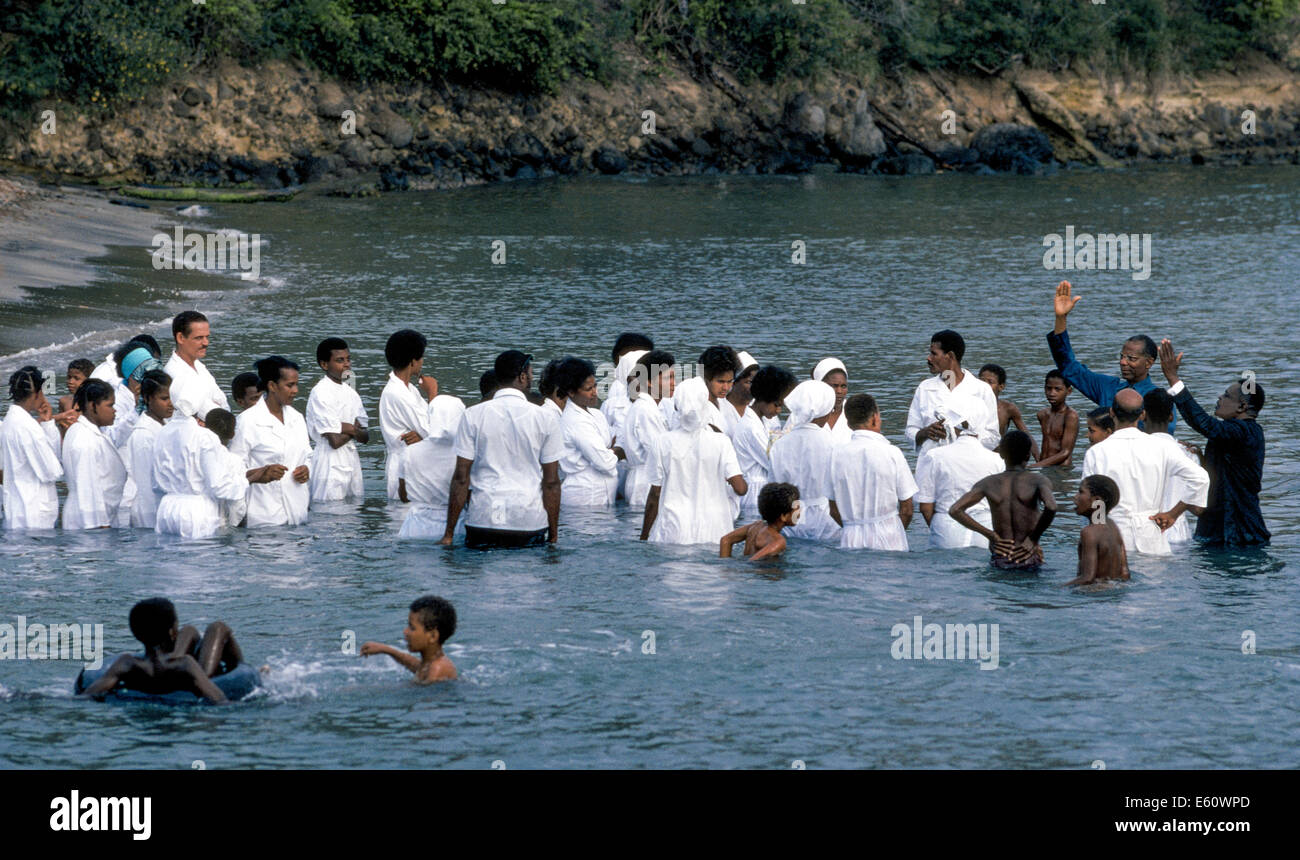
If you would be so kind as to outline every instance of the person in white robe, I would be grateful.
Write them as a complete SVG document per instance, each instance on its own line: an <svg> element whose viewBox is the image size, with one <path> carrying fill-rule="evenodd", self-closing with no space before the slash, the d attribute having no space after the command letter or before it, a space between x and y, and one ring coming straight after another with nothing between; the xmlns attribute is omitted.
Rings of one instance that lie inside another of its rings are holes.
<svg viewBox="0 0 1300 860"><path fill-rule="evenodd" d="M929 370L936 375L923 380L918 386L910 405L905 432L908 440L917 449L918 457L938 445L943 445L957 437L944 428L943 416L949 400L954 397L967 398L962 408L963 412L974 412L969 415L969 426L977 432L979 441L990 451L998 445L1001 437L998 419L997 399L991 387L976 375L962 369L961 362L965 349L964 340L955 331L943 330L932 337L926 360ZM972 399L978 406L971 406Z"/></svg>
<svg viewBox="0 0 1300 860"><path fill-rule="evenodd" d="M651 450L648 465L651 483L642 524L641 539L657 543L717 545L723 536L732 530L734 523L729 496L742 497L747 489L730 440L709 427L709 390L703 378L695 377L678 384L674 395L681 424L679 428L662 436Z"/></svg>
<svg viewBox="0 0 1300 860"><path fill-rule="evenodd" d="M292 405L298 391L298 366L276 355L257 362L263 395L259 401L239 415L230 451L243 460L250 485L247 496L246 527L251 528L299 524L307 520L310 498L310 463L312 450L304 418Z"/></svg>
<svg viewBox="0 0 1300 860"><path fill-rule="evenodd" d="M412 329L402 329L390 336L385 348L385 357L392 370L380 397L379 410L380 427L386 448L385 470L387 494L389 501L403 501L403 467L406 449L429 436L428 419L430 402L437 394L436 379L422 375L426 338ZM419 388L411 381L418 381Z"/></svg>
<svg viewBox="0 0 1300 860"><path fill-rule="evenodd" d="M799 488L802 513L800 521L787 532L789 537L839 542L841 530L841 517L832 497L833 489L831 456L835 445L824 425L834 406L835 391L822 381L806 380L798 384L785 399L785 405L790 411L784 434L773 442L770 453L772 481L792 484Z"/></svg>
<svg viewBox="0 0 1300 860"><path fill-rule="evenodd" d="M95 379L87 381L76 393L75 404L82 414L65 434L61 454L68 490L63 510L62 525L65 530L85 530L117 526L127 474L126 466L118 449L105 431L114 421L114 394L107 382Z"/></svg>
<svg viewBox="0 0 1300 860"><path fill-rule="evenodd" d="M831 434L836 445L846 444L852 436L853 432L843 414L843 405L847 396L848 386L847 368L838 358L829 357L820 361L815 367L812 373L812 379L825 382L832 387L836 396L835 405L830 417L827 421L826 428Z"/></svg>
<svg viewBox="0 0 1300 860"><path fill-rule="evenodd" d="M1120 496L1118 506L1105 514L1120 530L1127 551L1155 555L1172 555L1167 533L1151 518L1171 511L1164 506L1167 498L1191 507L1203 507L1207 504L1209 481L1208 472L1191 461L1167 443L1140 430L1137 425L1144 415L1142 396L1129 387L1117 392L1110 408L1117 428L1107 439L1087 449L1082 468L1082 477L1098 474L1110 477L1119 488Z"/></svg>
<svg viewBox="0 0 1300 860"><path fill-rule="evenodd" d="M832 457L832 493L843 521L840 548L909 551L906 530L912 515L912 502L918 488L903 453L883 436L881 417L876 401L868 395L857 395L846 399L841 418L852 430L849 442L835 446Z"/></svg>
<svg viewBox="0 0 1300 860"><path fill-rule="evenodd" d="M325 375L313 388L309 398L305 416L310 440L314 447L311 465L310 496L312 502L360 501L364 495L364 485L357 443L368 442L367 417L360 395L344 381L351 368L350 350L346 342L340 338L331 337L322 341L317 349L317 361Z"/></svg>
<svg viewBox="0 0 1300 860"><path fill-rule="evenodd" d="M124 356L119 365L123 375L116 386L114 404L115 412L114 423L104 430L120 453L128 471L118 516L117 527L127 528L134 527L131 521L138 489L134 476L134 466L129 446L133 431L143 409L139 404L138 396L146 373L153 371L162 371L163 363L147 348L136 347ZM149 486L150 480L147 473L143 482L145 487Z"/></svg>
<svg viewBox="0 0 1300 860"><path fill-rule="evenodd" d="M3 473L4 528L8 530L53 529L58 518L59 506L56 482L65 476L60 454L62 441L53 417L53 410L42 389L43 379L39 370L32 366L25 366L11 375L9 387L10 404L0 431L0 469ZM33 411L40 416L39 420L32 416Z"/></svg>
<svg viewBox="0 0 1300 860"><path fill-rule="evenodd" d="M1004 471L1005 464L999 455L984 446L975 422L981 421L984 407L980 401L962 396L950 398L943 413L945 432L953 435L950 442L928 448L917 458L915 481L918 489L915 498L930 529L929 547L936 548L988 547L988 539L956 522L948 513L949 509L981 479ZM992 529L991 511L985 499L966 511L980 524Z"/></svg>
<svg viewBox="0 0 1300 860"><path fill-rule="evenodd" d="M624 488L624 495L631 510L643 511L651 486L649 464L650 452L670 430L661 404L672 399L676 386L675 358L672 353L662 350L654 350L644 354L638 361L629 383L630 408L625 419L621 446L626 454L627 472Z"/></svg>
<svg viewBox="0 0 1300 860"><path fill-rule="evenodd" d="M601 413L609 426L616 445L623 448L627 417L631 404L629 393L629 379L635 371L636 363L650 350L634 349L623 354L616 363L614 377L610 384L606 399L600 406ZM626 497L625 489L628 465L625 459L620 459L617 464L617 476L616 497ZM623 385L616 385L620 380Z"/></svg>
<svg viewBox="0 0 1300 860"><path fill-rule="evenodd" d="M130 510L130 527L152 529L156 526L157 507L162 498L153 485L153 466L158 435L173 412L169 394L170 380L162 370L146 373L141 381L140 400L144 407L135 423L127 445L125 459L135 488Z"/></svg>
<svg viewBox="0 0 1300 860"><path fill-rule="evenodd" d="M164 368L172 380L170 391L175 412L201 419L211 409L229 409L229 403L225 393L201 360L207 355L210 338L210 326L206 317L196 311L185 311L175 316L172 325L175 349Z"/></svg>
<svg viewBox="0 0 1300 860"><path fill-rule="evenodd" d="M618 484L618 464L624 451L614 446L614 437L605 417L600 411L594 365L582 359L570 358L561 363L558 388L565 393L567 401L562 416L564 451L559 465L565 477L561 499L562 508L608 508L614 505Z"/></svg>
<svg viewBox="0 0 1300 860"><path fill-rule="evenodd" d="M751 387L753 379L760 367L751 355L745 351L738 351L739 369L736 373L731 389L725 398L720 398L718 402L721 423L718 428L725 434L731 437L736 426L745 416L753 399Z"/></svg>
<svg viewBox="0 0 1300 860"><path fill-rule="evenodd" d="M758 499L763 487L771 481L770 450L774 441L773 430L779 428L778 416L786 396L798 383L791 371L770 365L756 372L750 382L751 398L744 414L729 433L748 487L747 493L740 501L740 515L746 518L759 516Z"/></svg>
<svg viewBox="0 0 1300 860"><path fill-rule="evenodd" d="M232 456L222 444L214 431L200 426L193 416L175 413L158 432L154 447L153 487L160 497L155 519L155 531L160 534L175 535L185 540L198 540L212 537L220 533L225 525L221 506L222 502L244 502L249 486L242 459Z"/></svg>
<svg viewBox="0 0 1300 860"><path fill-rule="evenodd" d="M1154 388L1143 395L1145 414L1142 429L1155 439L1163 443L1174 453L1184 457L1198 468L1203 468L1199 458L1189 447L1175 438L1169 431L1175 407L1173 399L1164 388ZM1180 513L1170 526L1165 530L1165 537L1171 546L1193 542L1193 529L1185 514ZM1161 511L1174 509L1184 497L1186 488L1177 480L1167 482L1161 502ZM1195 509L1195 513L1199 516L1204 509Z"/></svg>
<svg viewBox="0 0 1300 860"><path fill-rule="evenodd" d="M445 534L449 497L449 487L456 463L455 444L461 420L467 408L460 398L440 393L429 404L429 419L430 435L406 450L405 487L410 505L399 531L399 538L440 540ZM456 534L463 535L464 525L461 521Z"/></svg>

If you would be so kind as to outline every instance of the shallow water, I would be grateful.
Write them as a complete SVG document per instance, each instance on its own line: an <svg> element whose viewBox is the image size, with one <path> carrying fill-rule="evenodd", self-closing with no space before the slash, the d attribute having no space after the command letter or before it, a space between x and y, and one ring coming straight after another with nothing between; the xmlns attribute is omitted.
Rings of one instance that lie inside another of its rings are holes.
<svg viewBox="0 0 1300 860"><path fill-rule="evenodd" d="M72 661L0 662L0 765L12 767L425 767L761 767L1092 767L1297 767L1300 636L1297 626L1297 442L1281 417L1296 413L1298 389L1288 361L1300 264L1300 176L1292 167L1011 177L806 177L535 183L365 200L305 200L255 207L217 206L193 227L233 227L262 236L262 281L251 286L228 275L152 272L147 249L116 249L98 285L0 308L6 350L66 342L91 327L104 333L0 361L5 375L22 361L60 367L77 354L101 359L111 341L190 303L214 317L210 367L221 382L272 350L304 363L304 406L315 343L329 333L347 337L373 424L384 379L383 339L407 324L430 336L426 370L473 404L477 377L501 348L522 347L543 360L565 351L600 360L619 330L644 329L687 362L712 342L727 342L802 373L830 353L849 365L851 392L874 393L897 443L931 332L949 326L966 335L968 370L996 360L1035 433L1054 283L1068 276L1085 298L1072 317L1072 338L1082 360L1113 373L1121 338L1142 330L1187 349L1186 383L1207 405L1239 370L1254 369L1270 398L1262 420L1269 444L1263 498L1273 545L1252 553L1190 549L1167 561L1133 557L1133 582L1088 592L1059 587L1074 575L1078 518L1062 512L1044 540L1048 565L1038 577L992 572L980 551L928 551L918 514L908 555L853 553L793 541L784 558L760 568L714 558L708 548L661 548L638 543L639 514L564 515L559 549L481 553L395 541L398 522L383 500L382 443L364 447L368 501L356 512L317 515L303 528L238 533L181 549L145 531L0 537L0 621L103 623L109 655L133 647L124 621L134 599L167 594L186 622L229 621L251 659L271 666L264 694L226 709L91 704L71 699ZM425 592L452 599L461 625L447 647L463 681L417 689L390 659L343 654L345 635L399 644L408 602ZM1080 232L1152 233L1155 273L1137 282L1126 272L1045 272L1041 238L1070 224ZM975 660L893 660L893 628L920 614L926 623L998 624L998 668L985 672ZM1071 469L1052 472L1061 502L1074 492L1084 439ZM790 264L792 241L807 241L807 265ZM493 240L506 241L506 265L490 264ZM1257 654L1242 654L1243 631L1254 632ZM13 330L41 311L38 333Z"/></svg>

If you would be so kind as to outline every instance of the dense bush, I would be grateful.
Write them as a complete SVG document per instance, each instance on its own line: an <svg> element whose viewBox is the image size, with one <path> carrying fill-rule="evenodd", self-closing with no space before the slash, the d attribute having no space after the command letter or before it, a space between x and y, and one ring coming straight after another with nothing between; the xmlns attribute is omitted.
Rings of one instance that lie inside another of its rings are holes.
<svg viewBox="0 0 1300 860"><path fill-rule="evenodd" d="M102 106L135 96L193 66L224 55L249 63L272 57L301 58L333 76L360 81L447 80L473 82L522 91L552 91L571 74L607 82L618 73L614 46L633 43L649 56L684 60L700 71L715 63L744 81L810 77L826 70L859 71L940 68L964 72L993 72L1013 62L1053 70L1090 62L1133 70L1220 68L1253 49L1283 57L1296 42L1300 0L1005 0L683 0L379 0L208 0L200 6L184 0L0 0L0 106L12 109L49 97Z"/></svg>

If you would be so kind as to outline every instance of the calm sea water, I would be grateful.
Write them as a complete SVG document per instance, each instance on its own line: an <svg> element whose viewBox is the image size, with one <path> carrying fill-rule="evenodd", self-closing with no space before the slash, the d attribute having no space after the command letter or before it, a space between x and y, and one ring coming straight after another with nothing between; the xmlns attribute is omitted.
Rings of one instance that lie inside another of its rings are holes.
<svg viewBox="0 0 1300 860"><path fill-rule="evenodd" d="M1300 662L1297 439L1288 419L1300 405L1291 358L1300 263L1300 175L1293 167L984 178L767 177L520 184L435 194L219 207L185 225L260 234L262 281L252 287L228 275L153 272L146 248L114 249L92 287L46 291L0 310L3 374L28 361L59 368L78 354L100 360L113 341L167 317L195 305L214 318L209 366L223 383L271 351L304 364L303 398L319 376L310 357L324 335L347 337L373 423L386 374L381 351L388 332L410 325L429 335L426 370L473 404L477 377L501 348L526 348L542 361L567 352L600 361L620 330L646 330L684 361L720 341L804 373L827 354L848 364L851 388L881 401L887 433L898 442L932 331L951 326L967 337L967 369L997 361L1036 433L1054 284L1068 275L1084 298L1072 318L1072 338L1082 360L1113 373L1121 339L1142 331L1186 349L1186 383L1207 404L1240 370L1253 369L1269 394L1263 508L1274 542L1256 553L1188 549L1171 559L1132 558L1133 581L1089 593L1060 587L1074 575L1078 518L1062 512L1044 540L1047 566L1038 577L992 572L982 551L927 551L920 515L910 528L911 554L873 554L793 542L783 558L761 568L715 558L708 548L661 548L636 542L640 518L625 511L563 517L558 549L480 553L396 541L397 523L383 498L382 443L363 448L368 501L352 513L315 515L304 527L237 534L179 549L146 531L12 536L0 539L0 621L103 623L109 655L133 648L125 617L134 600L161 593L175 600L184 623L230 622L250 659L271 668L264 695L226 709L107 705L72 699L73 662L0 662L0 766L24 767L267 768L590 767L841 767L1184 768L1297 767ZM419 689L389 660L345 655L346 636L399 643L409 601L427 592L453 600L461 623L448 648L463 680ZM1151 233L1154 275L1137 282L1126 272L1045 272L1041 239L1072 224L1078 232ZM920 615L926 622L999 625L999 667L986 672L975 661L893 660L891 629ZM1051 473L1063 505L1078 483L1076 468ZM794 241L806 241L807 264L790 263ZM492 265L493 241L505 241L506 264ZM1245 631L1253 632L1257 654L1242 654Z"/></svg>

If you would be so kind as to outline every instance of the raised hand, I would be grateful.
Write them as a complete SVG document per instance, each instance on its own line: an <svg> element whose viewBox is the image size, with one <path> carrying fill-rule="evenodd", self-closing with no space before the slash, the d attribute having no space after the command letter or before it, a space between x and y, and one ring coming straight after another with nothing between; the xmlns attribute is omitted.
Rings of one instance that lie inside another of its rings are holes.
<svg viewBox="0 0 1300 860"><path fill-rule="evenodd" d="M1171 386L1180 380L1178 373L1184 353L1180 352L1176 353L1169 338L1164 338L1158 348L1158 356L1162 371Z"/></svg>
<svg viewBox="0 0 1300 860"><path fill-rule="evenodd" d="M1074 308L1081 299L1081 296L1073 296L1071 292L1072 288L1069 281L1063 280L1057 286L1054 301L1054 311L1057 318L1063 320Z"/></svg>

